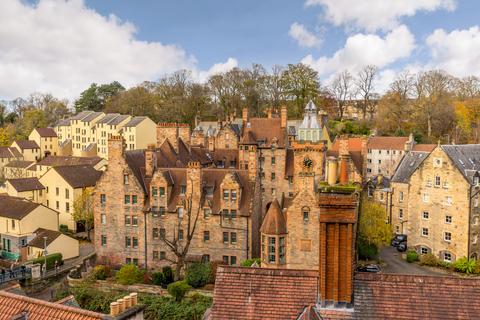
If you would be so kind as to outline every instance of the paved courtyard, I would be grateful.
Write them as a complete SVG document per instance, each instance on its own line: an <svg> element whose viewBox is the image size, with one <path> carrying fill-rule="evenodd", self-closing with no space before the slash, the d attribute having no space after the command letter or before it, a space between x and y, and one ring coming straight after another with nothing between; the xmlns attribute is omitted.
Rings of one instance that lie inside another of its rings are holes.
<svg viewBox="0 0 480 320"><path fill-rule="evenodd" d="M446 275L443 273L432 270L429 268L420 266L416 264L407 262L401 258L402 253L398 252L394 247L389 246L381 249L379 257L385 264L382 268L382 273L393 274L399 274L422 275Z"/></svg>

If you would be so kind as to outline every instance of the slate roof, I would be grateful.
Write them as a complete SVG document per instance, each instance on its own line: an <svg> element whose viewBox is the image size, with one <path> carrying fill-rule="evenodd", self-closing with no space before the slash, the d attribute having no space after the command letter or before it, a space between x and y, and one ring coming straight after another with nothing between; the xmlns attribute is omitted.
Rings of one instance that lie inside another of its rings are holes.
<svg viewBox="0 0 480 320"><path fill-rule="evenodd" d="M72 120L81 120L88 116L89 115L90 115L95 112L92 111L83 111L75 115L70 118Z"/></svg>
<svg viewBox="0 0 480 320"><path fill-rule="evenodd" d="M23 314L33 320L65 320L69 319L82 320L87 320L108 319L109 317L103 314L64 305L24 296L4 291L0 291L0 320L23 319L27 319L20 316Z"/></svg>
<svg viewBox="0 0 480 320"><path fill-rule="evenodd" d="M6 166L6 167L15 168L21 168L25 169L35 164L35 162L34 161L16 160L12 160L14 161L10 161Z"/></svg>
<svg viewBox="0 0 480 320"><path fill-rule="evenodd" d="M22 154L16 148L12 147L0 147L0 158L18 158L22 157Z"/></svg>
<svg viewBox="0 0 480 320"><path fill-rule="evenodd" d="M134 127L141 123L143 121L149 117L143 116L135 116L137 117L133 117L130 121L125 124L125 127Z"/></svg>
<svg viewBox="0 0 480 320"><path fill-rule="evenodd" d="M234 163L236 164L232 167L234 168L238 168L238 150L236 149L216 149L211 153L213 156L214 162L217 167L221 167L223 163L225 168L232 168L231 164Z"/></svg>
<svg viewBox="0 0 480 320"><path fill-rule="evenodd" d="M430 152L407 152L404 156L398 165L394 175L391 180L391 182L408 183L411 176L414 172L427 157Z"/></svg>
<svg viewBox="0 0 480 320"><path fill-rule="evenodd" d="M0 195L0 216L7 218L20 220L26 216L40 205L40 204L18 197L14 197L6 195Z"/></svg>
<svg viewBox="0 0 480 320"><path fill-rule="evenodd" d="M281 320L296 320L304 311L305 307L316 303L318 295L318 271L275 269L245 267L219 266L216 275L213 304L211 308L210 320L218 320L239 319L250 320L258 319Z"/></svg>
<svg viewBox="0 0 480 320"><path fill-rule="evenodd" d="M265 216L262 224L260 230L261 233L269 235L282 235L287 234L287 227L285 218L281 208L276 198L271 204Z"/></svg>
<svg viewBox="0 0 480 320"><path fill-rule="evenodd" d="M27 178L9 179L7 180L12 186L16 191L20 192L37 190L41 190L45 189L45 188L36 177L31 177L33 178Z"/></svg>
<svg viewBox="0 0 480 320"><path fill-rule="evenodd" d="M108 123L116 118L116 117L120 115L121 114L115 113L108 113L110 114L106 114L102 119L97 122L99 124L110 124Z"/></svg>
<svg viewBox="0 0 480 320"><path fill-rule="evenodd" d="M73 188L81 188L95 186L96 182L101 177L102 172L95 170L92 166L88 165L76 165L72 166L60 166L52 168Z"/></svg>
<svg viewBox="0 0 480 320"><path fill-rule="evenodd" d="M19 146L19 148L23 150L28 149L38 149L40 148L36 142L32 140L18 140L14 142Z"/></svg>
<svg viewBox="0 0 480 320"><path fill-rule="evenodd" d="M256 144L260 148L271 148L273 142L275 138L277 141L277 146L280 148L285 148L286 144L287 130L286 128L281 128L281 118L251 118L244 128L240 142L244 144Z"/></svg>
<svg viewBox="0 0 480 320"><path fill-rule="evenodd" d="M119 124L126 119L130 117L129 115L118 115L118 116L114 118L114 119L109 122L109 125L117 125Z"/></svg>
<svg viewBox="0 0 480 320"><path fill-rule="evenodd" d="M38 229L34 231L35 235L35 236L32 240L28 242L28 246L39 248L44 248L45 241L43 237L47 237L46 242L47 246L49 245L61 235L62 235L62 233L58 231L50 230L42 228L38 228Z"/></svg>
<svg viewBox="0 0 480 320"><path fill-rule="evenodd" d="M454 164L469 182L473 184L473 174L480 170L480 144L471 144L467 145L441 145L442 150L447 154Z"/></svg>
<svg viewBox="0 0 480 320"><path fill-rule="evenodd" d="M55 131L51 128L35 128L35 129L39 134L42 137L57 137L57 135Z"/></svg>
<svg viewBox="0 0 480 320"><path fill-rule="evenodd" d="M369 138L367 144L367 148L370 149L393 150L404 150L405 148L405 144L409 139L409 137L387 137L375 136Z"/></svg>
<svg viewBox="0 0 480 320"><path fill-rule="evenodd" d="M100 112L93 112L91 113L82 119L80 120L83 122L90 122L99 117L104 115L104 113Z"/></svg>
<svg viewBox="0 0 480 320"><path fill-rule="evenodd" d="M62 119L58 121L55 125L56 126L69 126L70 124L70 119L72 118L68 118L66 119Z"/></svg>
<svg viewBox="0 0 480 320"><path fill-rule="evenodd" d="M82 165L89 165L94 166L103 159L99 157L86 157L64 156L54 156L50 155L40 160L42 161L37 162L37 165L54 167L59 166Z"/></svg>

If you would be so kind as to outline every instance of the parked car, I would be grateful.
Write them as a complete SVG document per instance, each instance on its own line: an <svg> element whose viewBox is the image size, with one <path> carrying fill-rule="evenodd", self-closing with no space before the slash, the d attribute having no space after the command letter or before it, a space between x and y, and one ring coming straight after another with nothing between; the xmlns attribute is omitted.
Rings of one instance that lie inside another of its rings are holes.
<svg viewBox="0 0 480 320"><path fill-rule="evenodd" d="M381 272L381 270L380 266L373 264L368 264L370 265L360 266L357 269L358 272L362 272L377 273Z"/></svg>
<svg viewBox="0 0 480 320"><path fill-rule="evenodd" d="M398 244L397 249L398 252L405 252L407 249L407 242L405 241L406 242L402 242Z"/></svg>
<svg viewBox="0 0 480 320"><path fill-rule="evenodd" d="M399 244L405 242L406 244L407 240L407 235L403 234L396 234L393 239L392 238L391 245L394 247L398 247Z"/></svg>

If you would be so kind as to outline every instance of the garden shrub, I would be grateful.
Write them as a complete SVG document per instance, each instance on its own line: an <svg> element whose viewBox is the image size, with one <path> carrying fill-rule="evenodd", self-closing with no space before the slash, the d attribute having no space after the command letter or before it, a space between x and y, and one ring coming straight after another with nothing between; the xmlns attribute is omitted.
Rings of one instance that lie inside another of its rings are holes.
<svg viewBox="0 0 480 320"><path fill-rule="evenodd" d="M64 224L60 224L59 229L60 232L65 233L69 233L69 231L68 226Z"/></svg>
<svg viewBox="0 0 480 320"><path fill-rule="evenodd" d="M412 263L414 262L419 261L419 257L418 253L414 250L409 250L407 253L406 259L408 263Z"/></svg>
<svg viewBox="0 0 480 320"><path fill-rule="evenodd" d="M463 257L454 262L452 265L455 271L461 272L463 273L470 274L474 273L477 264L475 260L466 258L467 257Z"/></svg>
<svg viewBox="0 0 480 320"><path fill-rule="evenodd" d="M116 300L125 296L125 293L106 293L89 287L84 285L71 289L75 299L81 308L92 311L99 312L107 314L110 312L110 303Z"/></svg>
<svg viewBox="0 0 480 320"><path fill-rule="evenodd" d="M169 294L176 299L175 300L175 301L180 302L182 301L186 294L191 288L187 283L186 281L178 281L168 285L167 289Z"/></svg>
<svg viewBox="0 0 480 320"><path fill-rule="evenodd" d="M373 244L369 244L363 241L359 241L358 244L358 250L359 258L363 260L369 260L373 259L377 256L378 252L378 248L377 246Z"/></svg>
<svg viewBox="0 0 480 320"><path fill-rule="evenodd" d="M132 264L126 264L128 265L123 265L116 275L117 282L124 285L131 285L137 283L141 283L143 280L143 274L144 274L136 265Z"/></svg>
<svg viewBox="0 0 480 320"><path fill-rule="evenodd" d="M259 265L260 267L261 259L259 258L253 258L251 259L247 259L242 261L240 265L246 267L250 267L255 263Z"/></svg>
<svg viewBox="0 0 480 320"><path fill-rule="evenodd" d="M46 256L47 270L49 270L54 269L55 265L55 261L58 261L58 266L63 265L63 258L61 253L54 253ZM45 261L45 257L42 256L33 260L32 261L33 264L39 264L43 266L43 265Z"/></svg>
<svg viewBox="0 0 480 320"><path fill-rule="evenodd" d="M203 287L204 286L211 281L212 275L212 271L211 267L209 263L191 263L187 268L185 281L191 286L195 288Z"/></svg>
<svg viewBox="0 0 480 320"><path fill-rule="evenodd" d="M435 267L439 265L439 262L435 255L431 253L427 253L420 256L420 263L421 265Z"/></svg>
<svg viewBox="0 0 480 320"><path fill-rule="evenodd" d="M93 274L93 278L97 280L105 280L111 276L111 271L110 267L103 265L98 265L94 267L92 274Z"/></svg>
<svg viewBox="0 0 480 320"><path fill-rule="evenodd" d="M202 320L206 310L212 305L212 298L201 295L196 295L190 298L187 298L180 302L177 302L172 298L164 296L143 296L139 297L141 303L145 305L144 314L145 319L158 319L181 320Z"/></svg>
<svg viewBox="0 0 480 320"><path fill-rule="evenodd" d="M152 282L154 285L158 285L160 286L164 284L165 282L165 278L163 272L154 272L152 275Z"/></svg>

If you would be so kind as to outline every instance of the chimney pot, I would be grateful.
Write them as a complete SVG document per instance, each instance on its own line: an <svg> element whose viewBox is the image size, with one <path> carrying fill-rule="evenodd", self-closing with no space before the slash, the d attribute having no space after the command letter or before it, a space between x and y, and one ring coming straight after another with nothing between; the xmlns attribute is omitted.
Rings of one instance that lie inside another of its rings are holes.
<svg viewBox="0 0 480 320"><path fill-rule="evenodd" d="M118 302L112 302L110 305L110 315L113 316L117 316L119 313L119 306Z"/></svg>
<svg viewBox="0 0 480 320"><path fill-rule="evenodd" d="M125 311L124 299L121 298L117 300L117 302L119 306L119 313L123 313L124 309Z"/></svg>
<svg viewBox="0 0 480 320"><path fill-rule="evenodd" d="M138 296L138 294L136 293L130 293L131 301L132 303L131 304L132 306L136 306L138 302L137 298Z"/></svg>
<svg viewBox="0 0 480 320"><path fill-rule="evenodd" d="M131 306L131 297L128 295L123 298L125 306L125 309L129 309Z"/></svg>

